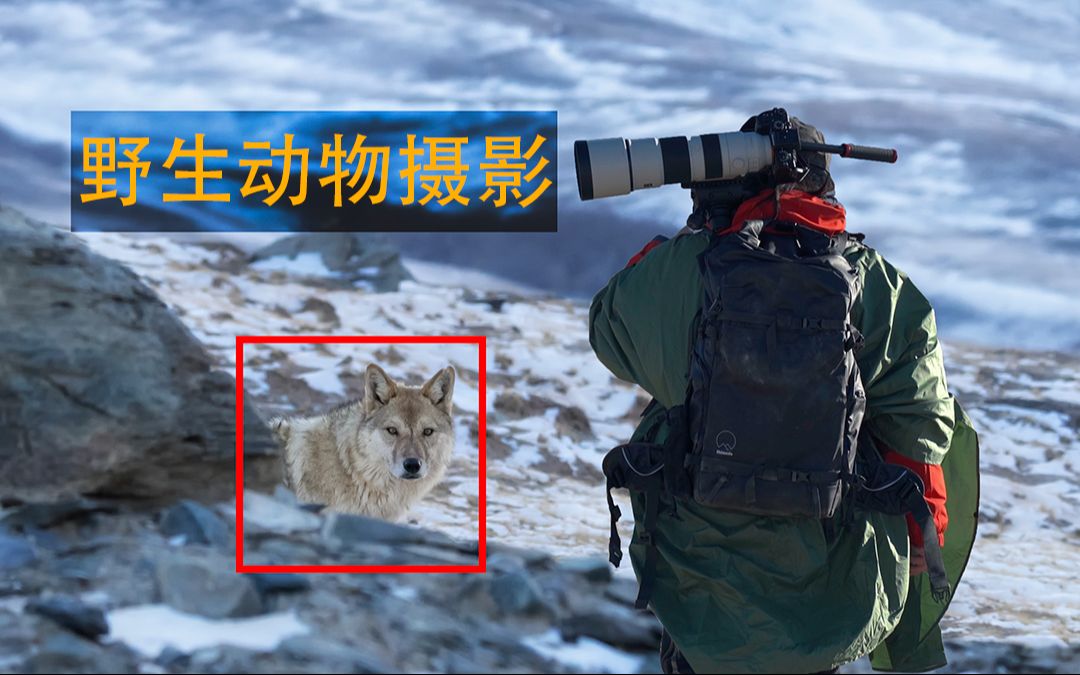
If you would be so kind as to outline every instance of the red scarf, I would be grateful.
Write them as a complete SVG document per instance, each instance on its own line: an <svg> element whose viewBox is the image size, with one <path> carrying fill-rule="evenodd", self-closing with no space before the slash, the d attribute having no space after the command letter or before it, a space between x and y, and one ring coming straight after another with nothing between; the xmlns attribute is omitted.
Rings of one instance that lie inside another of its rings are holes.
<svg viewBox="0 0 1080 675"><path fill-rule="evenodd" d="M737 208L730 226L719 233L721 234L739 230L746 220L777 220L797 223L830 235L845 231L846 213L844 207L798 190L780 192L780 213L776 214L776 203L775 190L768 189L745 201Z"/></svg>

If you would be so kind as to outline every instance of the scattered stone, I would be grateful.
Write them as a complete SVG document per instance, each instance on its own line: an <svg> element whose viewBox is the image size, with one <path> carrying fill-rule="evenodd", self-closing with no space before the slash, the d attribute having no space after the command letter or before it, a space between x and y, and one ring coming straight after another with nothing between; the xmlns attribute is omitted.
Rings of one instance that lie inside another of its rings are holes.
<svg viewBox="0 0 1080 675"><path fill-rule="evenodd" d="M272 495L274 499L290 506L296 506L298 503L295 494L285 486L280 484L274 487Z"/></svg>
<svg viewBox="0 0 1080 675"><path fill-rule="evenodd" d="M87 638L94 639L109 632L109 627L102 610L90 606L74 597L66 596L54 596L46 598L29 600L25 607L25 612L45 617L75 633Z"/></svg>
<svg viewBox="0 0 1080 675"><path fill-rule="evenodd" d="M294 261L300 254L313 253L318 255L327 269L342 279L354 284L358 282L369 284L376 292L397 291L401 282L414 279L403 263L397 248L369 234L349 233L303 233L280 239L254 252L249 259L249 264L284 256Z"/></svg>
<svg viewBox="0 0 1080 675"><path fill-rule="evenodd" d="M464 302L472 304L483 304L488 306L494 313L501 313L505 304L523 300L522 296L503 292L490 292L478 293L470 289L466 289L463 294L462 298Z"/></svg>
<svg viewBox="0 0 1080 675"><path fill-rule="evenodd" d="M0 607L0 671L10 672L12 666L18 663L18 655L24 652L28 646L32 644L39 634L42 622L35 617L31 617L21 613L14 613L16 608L10 599L5 598L3 603L7 607Z"/></svg>
<svg viewBox="0 0 1080 675"><path fill-rule="evenodd" d="M198 556L181 552L175 552L163 556L159 561L157 569L157 579L162 597L166 603L181 611L216 619L252 616L262 613L264 609L263 602L254 582L249 576L235 573L232 561L224 557L212 556Z"/></svg>
<svg viewBox="0 0 1080 675"><path fill-rule="evenodd" d="M295 636L282 642L280 649L287 657L320 666L320 672L385 673L395 672L384 664L356 648L345 645L317 636Z"/></svg>
<svg viewBox="0 0 1080 675"><path fill-rule="evenodd" d="M187 544L202 544L226 547L231 543L232 535L229 527L217 514L199 503L189 500L184 500L166 510L162 517L160 527L163 534L168 537L182 536Z"/></svg>
<svg viewBox="0 0 1080 675"><path fill-rule="evenodd" d="M634 580L620 577L613 579L605 588L604 597L617 603L626 606L634 606L639 592L639 588L638 583Z"/></svg>
<svg viewBox="0 0 1080 675"><path fill-rule="evenodd" d="M643 651L654 648L660 643L661 627L655 617L650 614L637 611L630 607L608 603L592 603L587 610L570 614L560 622L560 631L566 641L574 641L581 637L589 637L619 648L631 651Z"/></svg>
<svg viewBox="0 0 1080 675"><path fill-rule="evenodd" d="M374 351L374 356L378 363L392 366L396 366L406 361L406 356L392 344L385 348Z"/></svg>
<svg viewBox="0 0 1080 675"><path fill-rule="evenodd" d="M457 548L458 544L453 539L439 532L400 525L377 519L352 514L330 513L323 531L324 538L335 540L347 545L361 545L375 543L401 545L415 544L437 547Z"/></svg>
<svg viewBox="0 0 1080 675"><path fill-rule="evenodd" d="M526 397L514 391L503 391L495 399L493 403L494 410L509 419L519 419L542 415L549 409L557 407L555 402L540 396L532 396Z"/></svg>
<svg viewBox="0 0 1080 675"><path fill-rule="evenodd" d="M512 554L508 551L490 552L487 556L487 573L506 573L519 571L526 568L526 563L520 556Z"/></svg>
<svg viewBox="0 0 1080 675"><path fill-rule="evenodd" d="M259 655L256 651L229 645L220 645L196 650L188 656L187 672L204 673L249 673L256 672L255 663ZM283 672L291 672L286 668Z"/></svg>
<svg viewBox="0 0 1080 675"><path fill-rule="evenodd" d="M328 325L332 328L338 328L342 324L334 306L330 303L324 300L314 297L310 297L305 300L300 309L301 313L306 312L310 312L314 313L320 322Z"/></svg>
<svg viewBox="0 0 1080 675"><path fill-rule="evenodd" d="M38 558L33 546L25 538L11 535L0 531L0 570L13 570L27 566L35 562Z"/></svg>
<svg viewBox="0 0 1080 675"><path fill-rule="evenodd" d="M288 593L305 591L311 589L311 582L306 576L287 573L268 573L266 574L253 574L249 575L253 580L259 593L264 596L275 593Z"/></svg>
<svg viewBox="0 0 1080 675"><path fill-rule="evenodd" d="M593 438L593 433L587 416L581 408L574 406L560 408L555 420L555 429L557 433L571 438L576 441L580 441Z"/></svg>
<svg viewBox="0 0 1080 675"><path fill-rule="evenodd" d="M550 554L538 549L525 549L496 542L488 542L487 550L489 562L493 556L502 555L519 559L529 568L545 568L550 567L554 559Z"/></svg>
<svg viewBox="0 0 1080 675"><path fill-rule="evenodd" d="M584 557L582 558L568 558L560 561L558 567L563 570L582 577L588 581L598 583L609 583L613 577L609 561L599 557Z"/></svg>
<svg viewBox="0 0 1080 675"><path fill-rule="evenodd" d="M49 502L36 502L21 504L10 509L3 519L3 523L10 527L20 529L43 529L55 526L66 521L87 517L91 514L99 512L116 511L115 507L95 500L79 498Z"/></svg>
<svg viewBox="0 0 1080 675"><path fill-rule="evenodd" d="M500 460L510 458L516 450L515 446L511 445L505 441L500 435L488 429L486 440L486 449L488 460ZM476 427L475 436L478 437L478 427ZM470 431L472 434L473 430L471 427Z"/></svg>
<svg viewBox="0 0 1080 675"><path fill-rule="evenodd" d="M185 667L190 660L188 654L170 645L166 645L154 660L154 663L166 669L179 668Z"/></svg>
<svg viewBox="0 0 1080 675"><path fill-rule="evenodd" d="M537 583L527 572L519 571L495 576L490 580L488 590L497 607L503 614L514 615L533 613L545 607L543 592Z"/></svg>
<svg viewBox="0 0 1080 675"><path fill-rule="evenodd" d="M301 507L294 506L261 493L247 490L244 494L244 511L243 516L245 529L249 530L255 528L270 532L286 534L318 530L322 525L322 519L317 515Z"/></svg>
<svg viewBox="0 0 1080 675"><path fill-rule="evenodd" d="M117 644L103 646L67 632L56 632L46 638L34 652L20 666L19 671L26 673L113 673L136 672L136 656L125 645Z"/></svg>

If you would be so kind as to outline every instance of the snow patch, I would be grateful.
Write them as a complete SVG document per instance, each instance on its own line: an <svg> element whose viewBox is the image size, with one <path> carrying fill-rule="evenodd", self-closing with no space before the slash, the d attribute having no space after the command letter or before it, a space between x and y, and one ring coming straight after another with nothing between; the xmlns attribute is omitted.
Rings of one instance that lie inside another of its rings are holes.
<svg viewBox="0 0 1080 675"><path fill-rule="evenodd" d="M107 613L109 628L108 641L125 643L147 657L155 657L165 648L170 646L184 653L219 645L229 645L257 651L273 651L283 639L306 634L311 630L292 611L240 619L214 620L181 612L161 603L120 608Z"/></svg>

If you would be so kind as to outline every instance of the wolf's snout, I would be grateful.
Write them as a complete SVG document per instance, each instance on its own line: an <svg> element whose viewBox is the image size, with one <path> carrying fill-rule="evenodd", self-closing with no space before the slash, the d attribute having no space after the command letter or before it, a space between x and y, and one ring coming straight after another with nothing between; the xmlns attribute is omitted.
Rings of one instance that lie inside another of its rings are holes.
<svg viewBox="0 0 1080 675"><path fill-rule="evenodd" d="M409 479L420 478L421 462L418 458L405 458L402 464L404 471L404 478Z"/></svg>

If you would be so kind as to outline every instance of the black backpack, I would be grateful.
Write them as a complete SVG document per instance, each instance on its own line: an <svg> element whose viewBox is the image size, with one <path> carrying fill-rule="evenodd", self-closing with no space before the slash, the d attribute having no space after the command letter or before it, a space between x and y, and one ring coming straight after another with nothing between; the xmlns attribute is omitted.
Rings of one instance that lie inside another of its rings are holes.
<svg viewBox="0 0 1080 675"><path fill-rule="evenodd" d="M717 238L699 260L705 285L705 300L691 357L688 415L691 446L684 463L689 472L693 497L698 503L722 509L769 516L832 517L853 480L857 440L865 409L865 397L854 353L863 340L849 318L859 293L859 274L842 255L847 243L847 234L831 236L797 225L785 231L762 233L763 221L750 221L738 232Z"/></svg>
<svg viewBox="0 0 1080 675"><path fill-rule="evenodd" d="M933 588L944 597L949 591L934 527L917 474L883 462L868 434L860 432L867 402L855 356L863 340L850 315L860 295L858 271L842 255L854 235L830 235L794 224L747 221L738 231L716 236L698 259L706 291L691 352L688 394L685 404L666 410L669 433L664 445L639 441L614 448L604 459L611 523L610 559L617 567L623 555L615 524L620 514L609 493L612 487L625 487L645 494L645 514L638 538L648 547L637 607L646 606L657 554L654 540L661 491L673 497L672 504L691 499L705 506L768 517L832 519L846 500L858 507L894 513L912 512L922 527Z"/></svg>

